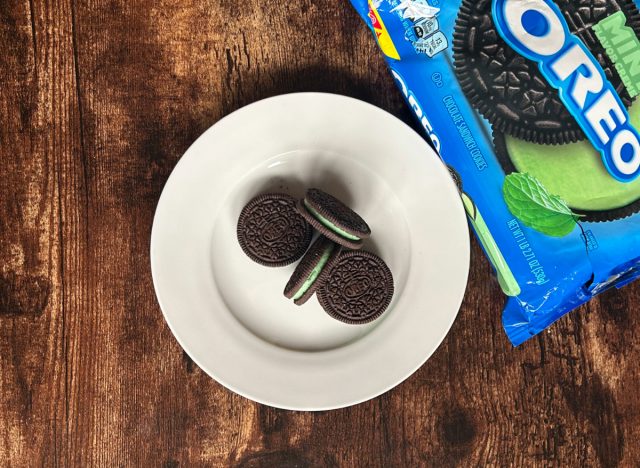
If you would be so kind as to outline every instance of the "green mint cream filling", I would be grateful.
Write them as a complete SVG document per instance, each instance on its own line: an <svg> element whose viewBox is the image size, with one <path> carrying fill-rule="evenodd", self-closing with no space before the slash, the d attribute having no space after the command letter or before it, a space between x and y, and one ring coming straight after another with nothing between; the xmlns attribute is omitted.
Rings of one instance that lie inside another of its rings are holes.
<svg viewBox="0 0 640 468"><path fill-rule="evenodd" d="M306 200L304 200L304 204L307 210L323 225L337 234L347 239L357 241L361 239L341 229L337 226L325 218L318 212L314 208L310 206Z"/></svg>
<svg viewBox="0 0 640 468"><path fill-rule="evenodd" d="M316 280L319 275L326 264L335 246L332 243L325 251L321 257L319 261L300 288L293 297L293 300L296 300L300 298L308 291L311 286Z"/></svg>

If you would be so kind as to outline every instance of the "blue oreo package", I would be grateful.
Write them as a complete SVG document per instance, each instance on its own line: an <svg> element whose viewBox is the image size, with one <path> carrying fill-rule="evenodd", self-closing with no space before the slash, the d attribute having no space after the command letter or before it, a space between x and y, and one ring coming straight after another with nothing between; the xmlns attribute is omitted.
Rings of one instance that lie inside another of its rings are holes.
<svg viewBox="0 0 640 468"><path fill-rule="evenodd" d="M640 99L640 14L637 0L350 0L371 29L399 87L427 135L456 180L468 217L508 299L503 314L503 326L514 346L535 335L562 316L610 287L621 287L640 276Z"/></svg>

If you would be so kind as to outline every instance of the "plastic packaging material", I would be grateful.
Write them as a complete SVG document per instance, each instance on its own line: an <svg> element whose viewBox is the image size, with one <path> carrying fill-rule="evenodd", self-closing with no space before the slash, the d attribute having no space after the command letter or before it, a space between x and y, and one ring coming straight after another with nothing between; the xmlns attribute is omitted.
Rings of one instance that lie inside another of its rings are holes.
<svg viewBox="0 0 640 468"><path fill-rule="evenodd" d="M508 299L503 312L503 324L510 341L517 346L568 312L610 287L621 287L640 277L640 102L634 102L640 91L640 14L636 0L593 0L587 3L570 0L350 0L374 34L398 86L421 125L458 184L468 217Z"/></svg>

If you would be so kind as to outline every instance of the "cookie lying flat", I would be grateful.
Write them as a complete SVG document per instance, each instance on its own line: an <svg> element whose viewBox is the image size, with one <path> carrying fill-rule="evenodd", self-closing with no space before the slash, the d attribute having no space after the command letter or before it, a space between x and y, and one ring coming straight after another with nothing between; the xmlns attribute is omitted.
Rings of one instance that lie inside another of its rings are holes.
<svg viewBox="0 0 640 468"><path fill-rule="evenodd" d="M329 272L325 281L317 291L318 300L323 308L331 317L348 324L365 324L378 318L388 307L393 296L394 287L392 274L385 262L376 255L366 251L343 252Z"/></svg>
<svg viewBox="0 0 640 468"><path fill-rule="evenodd" d="M237 229L237 237L243 251L254 261L262 265L272 267L286 266L298 260L304 253L310 244L313 231L311 227L299 213L296 208L296 200L288 194L275 194L260 195L251 200L243 209L238 220Z"/></svg>
<svg viewBox="0 0 640 468"><path fill-rule="evenodd" d="M284 294L287 298L292 299L296 305L302 305L311 297L319 286L323 284L326 279L328 272L338 258L341 250L340 246L329 239L325 237L321 236L314 243L304 256L293 273L284 290Z"/></svg>
<svg viewBox="0 0 640 468"><path fill-rule="evenodd" d="M367 224L358 214L336 198L318 189L312 188L307 191L304 199L299 202L298 209L304 218L315 228L328 238L346 247L353 249L360 249L362 245L362 240L371 236L371 230Z"/></svg>

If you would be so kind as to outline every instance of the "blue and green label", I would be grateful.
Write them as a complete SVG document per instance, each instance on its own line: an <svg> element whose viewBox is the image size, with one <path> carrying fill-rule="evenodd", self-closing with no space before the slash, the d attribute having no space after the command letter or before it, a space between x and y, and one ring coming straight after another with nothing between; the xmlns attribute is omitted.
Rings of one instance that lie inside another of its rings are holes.
<svg viewBox="0 0 640 468"><path fill-rule="evenodd" d="M631 124L627 111L615 88L608 80L598 61L580 39L572 34L562 13L552 0L493 0L493 15L496 28L503 39L520 55L538 63L541 72L550 85L558 90L561 100L576 120L594 147L601 153L604 165L613 177L622 182L630 182L640 176L640 135Z"/></svg>

